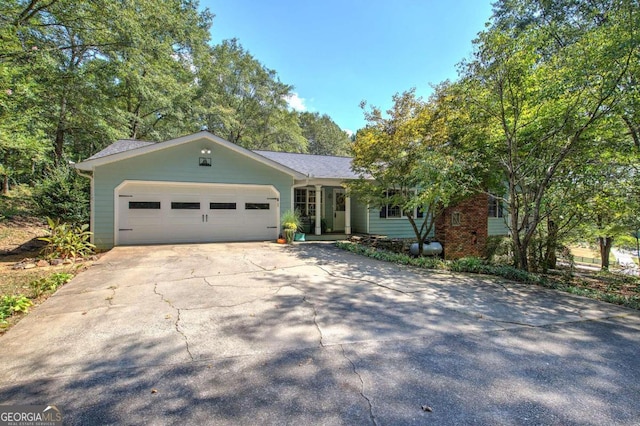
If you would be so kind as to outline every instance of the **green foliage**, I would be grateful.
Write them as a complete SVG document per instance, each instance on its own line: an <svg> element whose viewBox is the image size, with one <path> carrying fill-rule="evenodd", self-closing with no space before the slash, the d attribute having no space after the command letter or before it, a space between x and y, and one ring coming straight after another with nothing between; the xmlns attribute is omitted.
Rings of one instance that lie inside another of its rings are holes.
<svg viewBox="0 0 640 426"><path fill-rule="evenodd" d="M413 257L406 254L390 252L360 245L355 243L339 241L340 242L336 242L336 246L345 250L379 260L414 266L422 267L428 269L446 269L446 262L438 257L429 257L425 256L421 257Z"/></svg>
<svg viewBox="0 0 640 426"><path fill-rule="evenodd" d="M449 266L450 270L457 272L486 273L490 272L489 271L489 265L479 258L473 257L465 257L452 261Z"/></svg>
<svg viewBox="0 0 640 426"><path fill-rule="evenodd" d="M596 165L601 155L605 160L612 151L624 152L630 158L637 154L627 148L630 138L621 127L619 108L633 91L626 86L633 77L639 51L637 1L577 2L573 0L561 0L554 2L500 0L494 5L495 13L487 30L481 33L475 42L476 52L472 60L462 65L467 109L472 111L467 127L478 130L475 146L491 154L486 156L501 173L507 187L509 219L515 263L521 269L535 269L537 265L548 264L566 225L572 226L569 219L581 209L575 208L584 198L579 184L600 168ZM599 170L612 170L610 163ZM538 244L533 254L534 238ZM538 227L549 228L538 233Z"/></svg>
<svg viewBox="0 0 640 426"><path fill-rule="evenodd" d="M437 88L436 92L427 102L415 97L415 89L393 96L393 107L384 115L376 106L366 111L366 103L362 104L368 124L366 128L358 132L353 147L353 169L361 178L349 184L348 190L373 207L395 206L409 222L420 245L431 232L435 218L447 207L481 189L483 173L475 151L460 149L451 140L456 134L446 117L450 108L447 84Z"/></svg>
<svg viewBox="0 0 640 426"><path fill-rule="evenodd" d="M291 211L293 210L288 210L283 213L282 212L281 221L284 229L291 229L296 231L300 228L301 220L300 212L297 210Z"/></svg>
<svg viewBox="0 0 640 426"><path fill-rule="evenodd" d="M24 184L22 184L12 188L7 195L0 195L0 220L9 219L18 216L30 216L34 209L34 205L32 197L32 191L30 187Z"/></svg>
<svg viewBox="0 0 640 426"><path fill-rule="evenodd" d="M437 257L419 257L415 258L404 254L388 252L350 242L337 242L336 246L344 250L378 260L431 269L450 270L456 272L476 273L496 276L512 281L542 286L630 307L640 310L640 278L628 276L620 276L607 273L603 273L605 278L610 281L606 290L595 289L567 279L567 275L562 275L560 281L546 276L529 272L512 266L491 264L481 259L469 257L452 261L444 261ZM625 288L629 294L621 294L618 290Z"/></svg>
<svg viewBox="0 0 640 426"><path fill-rule="evenodd" d="M511 245L509 237L505 236L489 236L487 240L484 257L491 263L507 263L510 259L509 254L509 250Z"/></svg>
<svg viewBox="0 0 640 426"><path fill-rule="evenodd" d="M318 113L302 112L299 116L303 136L308 140L308 150L309 154L324 155L349 156L351 153L351 141L348 135L326 114L322 115Z"/></svg>
<svg viewBox="0 0 640 426"><path fill-rule="evenodd" d="M287 100L292 94L292 86L282 83L277 76L275 71L267 68L246 51L236 39L231 39L211 48L210 54L199 66L200 85L198 92L203 127L228 140L249 149L265 149L277 151L300 152L307 152L307 142L302 135L297 114L288 108Z"/></svg>
<svg viewBox="0 0 640 426"><path fill-rule="evenodd" d="M7 323L5 319L11 316L15 313L23 312L24 313L28 312L28 308L32 306L32 302L26 297L22 295L5 295L0 298L0 325L4 325Z"/></svg>
<svg viewBox="0 0 640 426"><path fill-rule="evenodd" d="M289 244L294 241L295 233L299 230L301 225L301 221L300 212L297 210L293 211L291 210L287 210L282 214L281 219L284 235L286 240Z"/></svg>
<svg viewBox="0 0 640 426"><path fill-rule="evenodd" d="M48 258L67 258L86 257L94 252L95 246L89 241L92 233L88 231L88 225L75 226L67 223L62 223L58 220L55 221L47 217L49 228L49 236L38 239L48 243L43 250L43 254Z"/></svg>
<svg viewBox="0 0 640 426"><path fill-rule="evenodd" d="M61 221L76 224L89 222L89 180L80 176L68 166L62 165L51 170L47 175L33 191L33 199L38 208L36 214L42 217L50 217Z"/></svg>
<svg viewBox="0 0 640 426"><path fill-rule="evenodd" d="M73 277L73 275L68 273L55 273L49 276L41 278L33 281L29 284L31 288L33 293L33 297L40 297L43 293L50 292L55 292L57 289L59 287L70 281Z"/></svg>

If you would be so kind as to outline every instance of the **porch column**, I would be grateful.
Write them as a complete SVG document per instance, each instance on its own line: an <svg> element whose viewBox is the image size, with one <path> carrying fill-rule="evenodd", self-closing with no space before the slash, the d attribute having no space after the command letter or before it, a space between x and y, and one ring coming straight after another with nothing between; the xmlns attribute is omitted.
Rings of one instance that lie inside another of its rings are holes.
<svg viewBox="0 0 640 426"><path fill-rule="evenodd" d="M321 235L321 189L322 185L315 185L315 213L316 211L315 218L315 235Z"/></svg>
<svg viewBox="0 0 640 426"><path fill-rule="evenodd" d="M345 196L345 234L347 235L351 235L351 200L349 196Z"/></svg>

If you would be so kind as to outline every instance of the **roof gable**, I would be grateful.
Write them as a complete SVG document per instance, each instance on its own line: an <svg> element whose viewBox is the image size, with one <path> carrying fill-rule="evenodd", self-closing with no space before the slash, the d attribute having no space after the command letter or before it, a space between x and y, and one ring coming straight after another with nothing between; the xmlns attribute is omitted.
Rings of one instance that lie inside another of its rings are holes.
<svg viewBox="0 0 640 426"><path fill-rule="evenodd" d="M281 171L296 178L303 178L307 176L295 170L252 151L218 137L206 131L202 131L197 133L163 142L155 142L123 140L117 141L106 148L74 166L80 170L91 171L100 166L162 150L199 140L203 140L217 144Z"/></svg>

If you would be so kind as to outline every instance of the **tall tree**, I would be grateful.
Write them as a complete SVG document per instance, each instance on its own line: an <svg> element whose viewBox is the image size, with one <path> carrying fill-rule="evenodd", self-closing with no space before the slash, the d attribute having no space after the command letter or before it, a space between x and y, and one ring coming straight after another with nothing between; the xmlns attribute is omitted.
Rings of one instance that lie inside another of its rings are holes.
<svg viewBox="0 0 640 426"><path fill-rule="evenodd" d="M393 96L394 106L384 114L376 106L367 111L363 102L367 126L358 132L353 148L353 168L361 178L349 185L349 190L371 205L383 209L388 206L408 220L414 232L421 254L424 241L433 229L434 220L445 208L481 188L481 175L474 169L480 164L474 154L457 149L455 144L450 143L450 134L441 115L443 108L439 103L443 98L437 92L428 103L415 96L415 89Z"/></svg>
<svg viewBox="0 0 640 426"><path fill-rule="evenodd" d="M544 209L545 198L564 162L577 152L589 147L594 135L589 132L599 121L612 113L622 96L621 85L629 71L631 62L638 49L638 14L633 0L608 1L587 3L570 0L551 2L501 0L496 3L493 25L476 39L476 56L465 65L465 78L471 107L489 130L489 146L508 186L507 200L514 251L514 262L517 267L529 270L529 249L538 227L547 218Z"/></svg>
<svg viewBox="0 0 640 426"><path fill-rule="evenodd" d="M309 154L326 155L349 156L351 152L351 141L348 134L344 131L326 114L321 115L316 112L302 112L300 115L300 124L303 136L307 139Z"/></svg>
<svg viewBox="0 0 640 426"><path fill-rule="evenodd" d="M35 78L42 70L42 55L27 35L22 33L23 25L28 19L32 9L25 9L18 2L10 1L0 6L0 41L3 48L0 54L0 176L2 176L2 191L5 195L10 190L10 182L15 181L24 175L29 175L38 163L43 162L48 148L40 116L39 100L41 92ZM30 8L39 6L36 1Z"/></svg>
<svg viewBox="0 0 640 426"><path fill-rule="evenodd" d="M266 149L295 152L307 152L306 140L302 136L296 113L288 110L286 98L291 94L292 87L281 82L274 70L268 69L243 48L236 39L224 41L212 48L210 57L206 62L198 64L199 98L203 126L212 132L234 143L250 149Z"/></svg>

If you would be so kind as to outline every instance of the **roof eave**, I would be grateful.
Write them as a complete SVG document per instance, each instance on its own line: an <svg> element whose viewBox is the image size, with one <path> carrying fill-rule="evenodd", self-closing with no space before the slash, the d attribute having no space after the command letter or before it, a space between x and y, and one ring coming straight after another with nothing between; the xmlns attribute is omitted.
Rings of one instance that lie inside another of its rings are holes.
<svg viewBox="0 0 640 426"><path fill-rule="evenodd" d="M134 157L184 144L200 139L205 139L223 146L233 151L246 156L285 173L297 179L301 179L306 177L306 175L256 153L218 137L207 131L203 131L178 138L169 141L153 144L106 156L91 160L86 160L75 165L79 170L92 171L97 167Z"/></svg>

